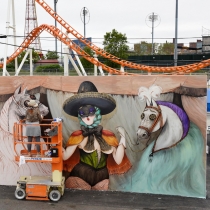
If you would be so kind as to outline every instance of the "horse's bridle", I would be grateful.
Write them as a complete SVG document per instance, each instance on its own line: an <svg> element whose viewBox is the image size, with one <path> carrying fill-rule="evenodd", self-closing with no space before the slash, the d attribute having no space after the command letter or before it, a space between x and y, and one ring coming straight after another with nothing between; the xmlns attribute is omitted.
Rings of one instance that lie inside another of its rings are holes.
<svg viewBox="0 0 210 210"><path fill-rule="evenodd" d="M23 114L20 108L25 109L23 110L27 110L27 108L26 107L21 105L15 98L13 95L13 100L16 106L18 111L19 111L20 116L24 116L26 114ZM42 105L43 104L39 102L38 105L38 107Z"/></svg>
<svg viewBox="0 0 210 210"><path fill-rule="evenodd" d="M23 106L16 100L14 96L13 95L13 100L17 108L17 110L18 110L20 115L24 116L24 115L21 110L20 108L27 110L27 108Z"/></svg>
<svg viewBox="0 0 210 210"><path fill-rule="evenodd" d="M148 108L156 110L158 113L157 117L156 118L150 128L147 128L143 126L139 126L139 128L144 129L148 134L148 136L150 136L154 128L160 120L160 127L164 126L163 125L162 111L161 110L159 106L159 104L157 107L151 106L146 106L145 109Z"/></svg>

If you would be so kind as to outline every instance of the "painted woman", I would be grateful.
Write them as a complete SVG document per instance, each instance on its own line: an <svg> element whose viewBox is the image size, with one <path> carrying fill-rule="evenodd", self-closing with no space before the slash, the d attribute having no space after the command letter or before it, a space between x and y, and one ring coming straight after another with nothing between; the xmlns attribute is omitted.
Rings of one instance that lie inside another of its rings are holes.
<svg viewBox="0 0 210 210"><path fill-rule="evenodd" d="M116 102L109 94L99 93L93 82L85 81L79 87L78 93L68 99L64 102L63 109L67 114L74 117L78 117L81 129L72 133L68 141L65 149L63 149L64 169L65 172L69 172L66 181L66 187L70 188L102 190L107 190L109 185L109 175L114 174L120 174L124 173L130 169L131 165L125 153L126 144L124 130L121 128L117 128L121 138L119 142L113 132L104 129L100 123L103 115L111 114L116 107Z"/></svg>

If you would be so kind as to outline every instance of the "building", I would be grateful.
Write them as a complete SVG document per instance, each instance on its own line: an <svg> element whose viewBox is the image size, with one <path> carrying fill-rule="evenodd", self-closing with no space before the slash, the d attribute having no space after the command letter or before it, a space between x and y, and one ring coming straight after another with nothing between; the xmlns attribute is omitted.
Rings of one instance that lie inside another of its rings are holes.
<svg viewBox="0 0 210 210"><path fill-rule="evenodd" d="M205 53L209 53L210 51L210 36L202 36L202 41L203 39L202 46L202 52Z"/></svg>

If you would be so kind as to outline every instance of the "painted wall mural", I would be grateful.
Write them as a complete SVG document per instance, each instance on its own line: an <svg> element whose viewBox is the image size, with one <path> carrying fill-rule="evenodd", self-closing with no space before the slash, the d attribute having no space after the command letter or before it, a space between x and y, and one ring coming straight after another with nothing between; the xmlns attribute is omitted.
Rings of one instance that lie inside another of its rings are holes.
<svg viewBox="0 0 210 210"><path fill-rule="evenodd" d="M51 77L46 78L40 77L40 83L36 77L37 85L32 85L26 80L16 83L14 78L9 80L13 86L12 90L0 92L0 110L0 185L15 185L20 175L39 175L43 176L51 174L51 165L46 163L28 163L20 165L14 159L15 154L13 142L13 123L24 117L27 108L25 104L32 96L36 98L41 112L45 119L63 117L63 157L64 161L63 174L66 179L65 184L66 188L93 190L109 190L174 195L205 198L206 194L206 84L206 76L200 76L196 78L192 76L151 76L129 77L115 76L113 77L81 77L77 80L73 77L64 77L52 78L53 82L57 82L54 88L50 84ZM22 149L20 144L16 149L17 153Z"/></svg>

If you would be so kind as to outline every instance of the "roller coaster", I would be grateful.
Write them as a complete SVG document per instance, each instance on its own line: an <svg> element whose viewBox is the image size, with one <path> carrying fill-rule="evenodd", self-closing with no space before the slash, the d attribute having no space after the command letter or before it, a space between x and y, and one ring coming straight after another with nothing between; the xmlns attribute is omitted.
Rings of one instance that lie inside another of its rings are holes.
<svg viewBox="0 0 210 210"><path fill-rule="evenodd" d="M71 49L72 49L79 55L80 55L93 64L112 74L121 75L131 75L136 76L139 74L134 74L117 70L108 66L104 64L92 57L88 54L71 40L68 36L68 33L72 35L87 46L97 54L118 64L124 67L127 67L133 69L146 71L149 73L155 72L159 73L182 74L188 74L197 71L210 65L210 59L204 60L203 61L187 65L167 67L161 67L149 66L138 64L121 59L109 53L98 47L92 43L87 39L86 39L78 32L73 28L54 11L44 0L34 0L65 29L66 29L66 35L64 33L54 26L50 26L46 24L41 25L33 30L31 32L25 39L21 45L17 49L7 60L7 63L9 63L13 60L22 52L29 47L29 46L36 38L38 36L44 31L46 31L66 45ZM2 68L4 64L0 64L0 68Z"/></svg>

